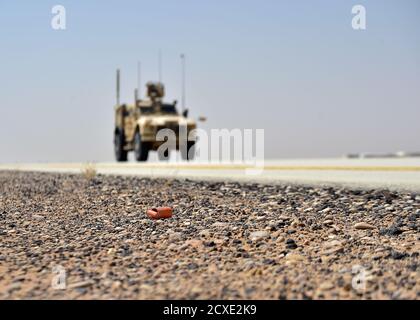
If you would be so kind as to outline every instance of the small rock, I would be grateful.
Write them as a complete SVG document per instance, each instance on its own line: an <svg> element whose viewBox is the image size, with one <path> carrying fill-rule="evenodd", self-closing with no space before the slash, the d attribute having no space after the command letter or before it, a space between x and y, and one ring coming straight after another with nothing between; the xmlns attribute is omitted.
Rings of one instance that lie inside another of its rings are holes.
<svg viewBox="0 0 420 320"><path fill-rule="evenodd" d="M255 231L250 234L249 238L253 241L262 240L260 239L268 238L270 236L269 232L265 231Z"/></svg>
<svg viewBox="0 0 420 320"><path fill-rule="evenodd" d="M68 285L67 288L71 289L76 288L83 288L88 287L92 285L93 285L93 281L89 280L85 281L82 281L74 283Z"/></svg>
<svg viewBox="0 0 420 320"><path fill-rule="evenodd" d="M287 263L296 263L304 261L305 259L302 255L293 253L288 253L285 258Z"/></svg>
<svg viewBox="0 0 420 320"><path fill-rule="evenodd" d="M293 239L287 239L286 242L286 248L288 249L292 249L292 250L297 248L298 247L296 243Z"/></svg>
<svg viewBox="0 0 420 320"><path fill-rule="evenodd" d="M11 293L14 291L22 289L21 288L21 284L19 282L15 282L11 284L7 289L8 292Z"/></svg>
<svg viewBox="0 0 420 320"><path fill-rule="evenodd" d="M202 243L207 247L212 247L216 246L216 243L213 241L206 241Z"/></svg>
<svg viewBox="0 0 420 320"><path fill-rule="evenodd" d="M332 241L325 242L323 247L324 249L322 253L325 255L329 255L344 251L343 243L337 240L332 240Z"/></svg>
<svg viewBox="0 0 420 320"><path fill-rule="evenodd" d="M296 219L291 223L291 227L295 227L298 226L302 227L306 225L305 224L297 219Z"/></svg>
<svg viewBox="0 0 420 320"><path fill-rule="evenodd" d="M282 236L277 234L276 237L277 237L276 242L281 243L285 241L285 238Z"/></svg>
<svg viewBox="0 0 420 320"><path fill-rule="evenodd" d="M176 244L172 243L168 245L167 249L170 251L176 251L176 250L178 247Z"/></svg>
<svg viewBox="0 0 420 320"><path fill-rule="evenodd" d="M198 269L199 265L193 262L188 264L187 265L186 267L190 270L193 270Z"/></svg>
<svg viewBox="0 0 420 320"><path fill-rule="evenodd" d="M273 259L267 258L263 260L263 264L268 265L275 265L276 263L277 262Z"/></svg>
<svg viewBox="0 0 420 320"><path fill-rule="evenodd" d="M359 222L354 225L354 228L360 230L369 230L374 229L376 228L372 225L364 222Z"/></svg>
<svg viewBox="0 0 420 320"><path fill-rule="evenodd" d="M207 230L203 230L199 232L199 235L202 237L208 237L210 236L210 232Z"/></svg>
<svg viewBox="0 0 420 320"><path fill-rule="evenodd" d="M182 234L178 232L171 232L169 235L169 240L172 241L178 241L182 240Z"/></svg>
<svg viewBox="0 0 420 320"><path fill-rule="evenodd" d="M400 252L396 251L394 251L391 253L391 257L396 260L400 260L406 258L408 255L405 253Z"/></svg>
<svg viewBox="0 0 420 320"><path fill-rule="evenodd" d="M390 228L386 229L379 230L381 235L396 236L401 234L404 232L401 229L396 226L391 226Z"/></svg>
<svg viewBox="0 0 420 320"><path fill-rule="evenodd" d="M224 228L227 227L227 223L221 222L216 222L212 224L212 227L220 228Z"/></svg>
<svg viewBox="0 0 420 320"><path fill-rule="evenodd" d="M330 281L325 281L320 284L319 289L322 291L327 291L333 289L334 287L333 283L329 282Z"/></svg>
<svg viewBox="0 0 420 320"><path fill-rule="evenodd" d="M326 208L320 211L322 213L328 213L333 209L329 207Z"/></svg>

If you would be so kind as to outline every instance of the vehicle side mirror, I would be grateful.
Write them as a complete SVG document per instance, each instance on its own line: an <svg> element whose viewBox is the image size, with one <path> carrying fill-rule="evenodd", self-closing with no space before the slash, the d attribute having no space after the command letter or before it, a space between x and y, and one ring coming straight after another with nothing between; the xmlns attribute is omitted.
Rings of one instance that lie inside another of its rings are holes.
<svg viewBox="0 0 420 320"><path fill-rule="evenodd" d="M188 111L190 110L186 109L182 112L183 117L187 118L188 116Z"/></svg>
<svg viewBox="0 0 420 320"><path fill-rule="evenodd" d="M202 116L201 115L198 119L198 121L203 122L204 122L208 119L206 117Z"/></svg>

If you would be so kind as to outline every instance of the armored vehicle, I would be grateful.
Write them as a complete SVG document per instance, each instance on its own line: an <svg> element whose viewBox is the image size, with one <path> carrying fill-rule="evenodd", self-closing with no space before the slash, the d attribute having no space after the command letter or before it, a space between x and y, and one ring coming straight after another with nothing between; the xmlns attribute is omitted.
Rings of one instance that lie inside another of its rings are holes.
<svg viewBox="0 0 420 320"><path fill-rule="evenodd" d="M167 103L163 101L165 93L164 85L159 82L148 82L146 85L147 91L147 99L139 99L137 90L135 90L134 99L134 104L119 104L120 75L119 70L117 70L117 103L115 111L114 148L117 161L127 161L128 152L134 151L136 161L145 161L148 159L149 151L158 151L158 156L160 160L167 160L171 149L179 150L183 160L192 160L194 156L195 139L191 137L193 133L192 130L196 129L196 122L192 119L188 117L188 110L186 109L180 114L177 109L177 102ZM169 137L162 139L159 137L158 132L163 129L170 129L174 133L172 143L168 143Z"/></svg>

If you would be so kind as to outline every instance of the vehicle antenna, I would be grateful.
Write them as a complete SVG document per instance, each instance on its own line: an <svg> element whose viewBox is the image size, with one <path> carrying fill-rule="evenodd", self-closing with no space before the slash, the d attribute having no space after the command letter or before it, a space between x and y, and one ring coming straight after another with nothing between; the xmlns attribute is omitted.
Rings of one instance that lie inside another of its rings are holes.
<svg viewBox="0 0 420 320"><path fill-rule="evenodd" d="M141 96L141 63L142 62L138 61L137 66L137 83L138 97L140 100Z"/></svg>
<svg viewBox="0 0 420 320"><path fill-rule="evenodd" d="M116 74L116 101L118 107L120 104L120 71L121 70L117 69Z"/></svg>
<svg viewBox="0 0 420 320"><path fill-rule="evenodd" d="M159 49L158 56L158 79L161 84L162 81L162 56L161 49Z"/></svg>
<svg viewBox="0 0 420 320"><path fill-rule="evenodd" d="M182 78L182 112L186 111L185 110L186 102L186 86L185 88L186 82L185 84L186 76L186 58L185 54L181 54L181 60Z"/></svg>
<svg viewBox="0 0 420 320"><path fill-rule="evenodd" d="M134 98L135 106L139 105L138 104L139 99L138 96L138 90L136 87L134 90Z"/></svg>

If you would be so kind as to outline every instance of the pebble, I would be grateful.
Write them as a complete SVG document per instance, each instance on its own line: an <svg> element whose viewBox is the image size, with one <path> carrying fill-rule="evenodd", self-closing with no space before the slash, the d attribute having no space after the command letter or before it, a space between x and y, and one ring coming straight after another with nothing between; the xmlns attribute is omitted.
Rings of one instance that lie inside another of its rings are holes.
<svg viewBox="0 0 420 320"><path fill-rule="evenodd" d="M330 290L334 288L334 284L328 281L327 281L320 283L319 289L322 291Z"/></svg>
<svg viewBox="0 0 420 320"><path fill-rule="evenodd" d="M354 228L360 230L367 230L374 229L376 228L372 225L364 222L359 222L354 225Z"/></svg>
<svg viewBox="0 0 420 320"><path fill-rule="evenodd" d="M323 252L321 252L325 255L337 254L338 252L342 252L344 249L343 242L336 240L330 240L332 241L325 242L323 246Z"/></svg>
<svg viewBox="0 0 420 320"><path fill-rule="evenodd" d="M74 283L71 283L67 285L68 290L69 289L78 288L83 288L88 287L92 285L93 285L93 281L89 280L85 280L87 281L82 281Z"/></svg>
<svg viewBox="0 0 420 320"><path fill-rule="evenodd" d="M212 227L219 228L223 228L227 227L228 224L223 222L216 222L212 224Z"/></svg>
<svg viewBox="0 0 420 320"><path fill-rule="evenodd" d="M270 236L270 233L266 231L255 231L250 234L249 237L252 241L257 241L262 239L267 238Z"/></svg>
<svg viewBox="0 0 420 320"><path fill-rule="evenodd" d="M285 258L289 263L296 263L301 262L305 260L305 258L300 254L299 254L290 253L286 255Z"/></svg>
<svg viewBox="0 0 420 320"><path fill-rule="evenodd" d="M298 247L296 243L293 239L287 239L286 242L286 248L289 249L296 249Z"/></svg>
<svg viewBox="0 0 420 320"><path fill-rule="evenodd" d="M169 234L169 241L178 241L182 240L182 233L178 232L173 232Z"/></svg>

